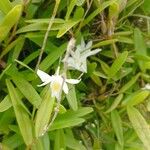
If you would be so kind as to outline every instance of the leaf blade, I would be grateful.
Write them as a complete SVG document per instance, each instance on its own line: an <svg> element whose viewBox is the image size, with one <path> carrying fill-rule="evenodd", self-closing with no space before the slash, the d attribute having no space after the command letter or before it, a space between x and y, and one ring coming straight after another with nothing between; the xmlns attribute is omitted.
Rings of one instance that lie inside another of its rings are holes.
<svg viewBox="0 0 150 150"><path fill-rule="evenodd" d="M150 144L150 131L148 123L146 121L141 114L136 108L132 107L128 107L127 110L128 115L134 129L140 139L143 143L146 149L149 150Z"/></svg>

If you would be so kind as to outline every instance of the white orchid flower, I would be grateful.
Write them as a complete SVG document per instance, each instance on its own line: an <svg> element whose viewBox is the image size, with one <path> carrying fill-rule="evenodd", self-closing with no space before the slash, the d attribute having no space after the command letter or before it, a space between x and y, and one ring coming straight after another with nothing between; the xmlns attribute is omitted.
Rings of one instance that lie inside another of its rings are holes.
<svg viewBox="0 0 150 150"><path fill-rule="evenodd" d="M145 90L150 90L150 84L149 83L145 85L146 86L141 89Z"/></svg>
<svg viewBox="0 0 150 150"><path fill-rule="evenodd" d="M62 89L66 95L67 93L68 95L68 91L69 91L67 83L73 84L77 84L81 81L80 80L74 79L66 79L60 75L59 74L59 69L55 72L57 73L51 76L44 72L38 69L37 72L37 74L42 81L43 83L37 86L40 86L38 87L43 86L49 84L50 84L51 91L52 95L52 97L56 97L59 101L61 94Z"/></svg>
<svg viewBox="0 0 150 150"><path fill-rule="evenodd" d="M71 51L70 54L70 58L69 56L66 62L70 68L80 70L78 71L85 72L86 74L87 70L87 57L94 55L102 50L100 49L96 49L91 51L92 45L92 41L89 41L86 45L85 43L83 39L82 38L81 44L77 46L77 47L75 51Z"/></svg>

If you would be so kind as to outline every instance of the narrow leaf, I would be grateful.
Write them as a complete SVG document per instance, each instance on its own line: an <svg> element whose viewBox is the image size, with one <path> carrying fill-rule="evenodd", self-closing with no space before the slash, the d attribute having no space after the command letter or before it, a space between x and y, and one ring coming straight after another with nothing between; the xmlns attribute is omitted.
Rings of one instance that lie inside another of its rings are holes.
<svg viewBox="0 0 150 150"><path fill-rule="evenodd" d="M83 26L89 23L92 19L103 11L103 10L116 1L117 0L112 0L102 3L102 5L101 5L94 11L86 18L83 24Z"/></svg>
<svg viewBox="0 0 150 150"><path fill-rule="evenodd" d="M0 43L3 39L4 41L4 39L8 34L12 27L16 24L20 17L22 11L22 7L21 5L17 5L10 11L9 12L5 17L1 25L0 26Z"/></svg>
<svg viewBox="0 0 150 150"><path fill-rule="evenodd" d="M6 80L6 83L9 93L12 103L15 113L16 117L21 133L26 144L26 145L30 145L31 144L33 139L32 134L32 124L27 113L22 106L20 102L21 100L18 95L12 83L8 80Z"/></svg>
<svg viewBox="0 0 150 150"><path fill-rule="evenodd" d="M8 94L0 103L0 112L6 111L8 109L12 106L11 99L10 101L10 96Z"/></svg>
<svg viewBox="0 0 150 150"><path fill-rule="evenodd" d="M12 9L12 5L10 1L8 0L1 0L0 3L0 10L5 14L6 14Z"/></svg>
<svg viewBox="0 0 150 150"><path fill-rule="evenodd" d="M41 63L39 67L41 69L44 71L48 69L60 56L61 58L61 55L65 52L66 48L66 43L64 44L59 47L58 47L51 52Z"/></svg>
<svg viewBox="0 0 150 150"><path fill-rule="evenodd" d="M133 106L138 104L142 102L149 96L150 92L147 90L143 90L137 93L132 97L130 99L127 103L128 106Z"/></svg>
<svg viewBox="0 0 150 150"><path fill-rule="evenodd" d="M108 113L114 110L119 104L123 97L123 94L119 94L115 99L111 106L110 107L105 113Z"/></svg>
<svg viewBox="0 0 150 150"><path fill-rule="evenodd" d="M35 123L35 131L36 137L38 137L43 136L46 131L51 117L51 112L52 114L55 98L52 98L50 93L50 89L48 88L46 95L45 95L41 104L37 112Z"/></svg>
<svg viewBox="0 0 150 150"><path fill-rule="evenodd" d="M58 32L57 37L58 38L62 37L65 33L78 23L80 20L69 20L65 23L64 24L60 29Z"/></svg>
<svg viewBox="0 0 150 150"><path fill-rule="evenodd" d="M144 55L142 56L147 56L147 50L146 45L144 41L144 39L142 35L142 32L137 28L135 28L134 33L134 43L137 56L138 55L142 55L140 56ZM143 66L143 61L139 60L138 61L139 65L141 70L144 71L145 69Z"/></svg>
<svg viewBox="0 0 150 150"><path fill-rule="evenodd" d="M146 149L147 150L149 150L150 146L150 130L149 125L137 109L133 107L128 107L127 110L129 118L135 131L140 139L143 143Z"/></svg>
<svg viewBox="0 0 150 150"><path fill-rule="evenodd" d="M119 56L114 62L111 67L109 71L109 76L111 77L115 76L117 72L121 69L122 66L125 62L127 58L128 54L128 52L126 51L121 54Z"/></svg>
<svg viewBox="0 0 150 150"><path fill-rule="evenodd" d="M133 86L139 77L140 75L140 74L139 72L136 76L132 77L130 81L129 81L120 89L119 93L123 93L127 90L132 86Z"/></svg>
<svg viewBox="0 0 150 150"><path fill-rule="evenodd" d="M68 20L73 9L76 4L76 1L78 0L72 0L68 6L67 8L67 12L65 18L67 20Z"/></svg>
<svg viewBox="0 0 150 150"><path fill-rule="evenodd" d="M124 140L123 135L123 131L121 119L119 113L118 114L117 110L113 110L111 113L111 117L112 125L114 129L116 136L120 145L123 146Z"/></svg>
<svg viewBox="0 0 150 150"><path fill-rule="evenodd" d="M68 85L69 87L69 92L66 96L66 97L71 108L75 111L78 109L78 106L76 94L74 85L70 85L72 84ZM72 76L69 75L68 77L70 78Z"/></svg>
<svg viewBox="0 0 150 150"><path fill-rule="evenodd" d="M27 99L32 104L33 104L37 109L40 104L42 100L38 93L36 91L31 84L22 77L21 76L19 73L16 73L16 75L12 76L13 81L21 92Z"/></svg>

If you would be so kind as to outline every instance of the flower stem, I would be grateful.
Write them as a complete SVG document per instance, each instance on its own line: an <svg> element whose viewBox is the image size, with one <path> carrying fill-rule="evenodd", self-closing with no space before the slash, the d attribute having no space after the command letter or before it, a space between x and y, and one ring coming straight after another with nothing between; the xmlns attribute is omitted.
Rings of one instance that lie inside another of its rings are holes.
<svg viewBox="0 0 150 150"><path fill-rule="evenodd" d="M63 60L64 64L64 76L66 76L68 65L67 66L67 61L69 57L71 51L74 49L76 41L74 37L72 37L69 42L67 46L67 48L65 56Z"/></svg>
<svg viewBox="0 0 150 150"><path fill-rule="evenodd" d="M47 128L47 131L49 129L55 120L59 112L60 102L57 102L57 106L55 107L54 114Z"/></svg>
<svg viewBox="0 0 150 150"><path fill-rule="evenodd" d="M40 54L38 60L38 62L37 62L35 70L37 70L39 67L39 65L41 61L44 50L46 46L47 41L49 33L50 30L54 21L57 11L60 1L61 0L56 0L56 3L54 8L53 13L49 21L48 27L46 32L44 38L42 46L40 50Z"/></svg>

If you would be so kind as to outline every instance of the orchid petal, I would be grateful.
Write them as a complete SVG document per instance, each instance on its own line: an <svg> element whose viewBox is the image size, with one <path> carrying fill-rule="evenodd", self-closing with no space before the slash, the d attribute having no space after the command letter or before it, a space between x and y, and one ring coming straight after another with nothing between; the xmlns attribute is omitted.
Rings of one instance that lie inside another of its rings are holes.
<svg viewBox="0 0 150 150"><path fill-rule="evenodd" d="M44 72L38 69L37 72L37 74L42 81L47 83L51 82L52 79L51 76Z"/></svg>
<svg viewBox="0 0 150 150"><path fill-rule="evenodd" d="M90 41L86 44L86 49L91 49L92 47L92 43L94 42Z"/></svg>
<svg viewBox="0 0 150 150"><path fill-rule="evenodd" d="M52 92L51 95L52 97L56 97L57 101L60 97L60 93L58 92Z"/></svg>
<svg viewBox="0 0 150 150"><path fill-rule="evenodd" d="M74 79L66 79L65 81L68 83L73 84L77 84L82 80Z"/></svg>
<svg viewBox="0 0 150 150"><path fill-rule="evenodd" d="M94 55L101 51L101 49L98 49L94 50L84 54L85 53L81 54L84 55L82 57L86 58L90 56Z"/></svg>
<svg viewBox="0 0 150 150"><path fill-rule="evenodd" d="M40 87L43 86L44 86L50 83L48 82L44 82L41 84L36 86Z"/></svg>
<svg viewBox="0 0 150 150"><path fill-rule="evenodd" d="M144 88L141 88L145 90L150 90L150 84L146 84Z"/></svg>
<svg viewBox="0 0 150 150"><path fill-rule="evenodd" d="M84 61L83 62L81 66L82 72L88 73L87 72L87 64L86 60Z"/></svg>
<svg viewBox="0 0 150 150"><path fill-rule="evenodd" d="M66 82L64 82L63 86L63 90L65 94L68 94L69 88L68 90L68 86Z"/></svg>
<svg viewBox="0 0 150 150"><path fill-rule="evenodd" d="M81 45L81 50L85 48L86 44L85 46L85 42L83 38L81 39L81 43L80 47Z"/></svg>
<svg viewBox="0 0 150 150"><path fill-rule="evenodd" d="M60 67L59 65L58 67L55 74L58 75L59 75Z"/></svg>

